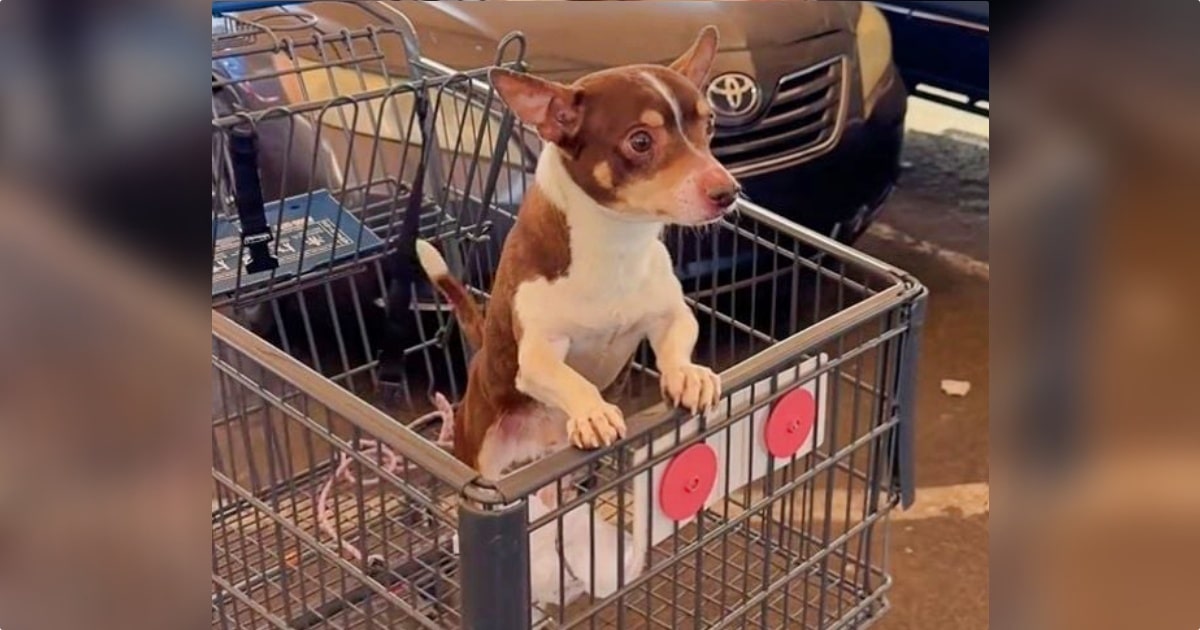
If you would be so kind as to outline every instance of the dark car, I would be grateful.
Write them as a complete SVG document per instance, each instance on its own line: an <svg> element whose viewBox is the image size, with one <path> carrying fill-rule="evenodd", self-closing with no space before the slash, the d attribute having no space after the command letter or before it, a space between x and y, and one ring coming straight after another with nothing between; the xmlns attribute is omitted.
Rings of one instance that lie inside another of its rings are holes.
<svg viewBox="0 0 1200 630"><path fill-rule="evenodd" d="M752 200L802 224L851 242L870 224L897 178L907 93L892 61L889 28L880 11L867 2L661 2L645 0L638 2L548 2L310 3L263 9L245 15L256 20L272 12L316 17L316 27L331 33L397 19L400 12L414 24L423 54L456 69L490 66L497 44L510 32L521 31L529 42L525 59L530 72L558 81L570 81L592 71L625 63L668 63L691 43L701 26L714 23L721 31L721 49L705 92L719 119L712 150L739 179ZM393 63L398 75L404 71L404 54L398 50ZM537 154L536 139L526 138L530 152ZM521 191L511 191L515 203Z"/></svg>
<svg viewBox="0 0 1200 630"><path fill-rule="evenodd" d="M886 16L894 38L895 61L906 84L916 95L987 117L989 113L989 51L990 9L988 1L916 1L890 0L874 3Z"/></svg>

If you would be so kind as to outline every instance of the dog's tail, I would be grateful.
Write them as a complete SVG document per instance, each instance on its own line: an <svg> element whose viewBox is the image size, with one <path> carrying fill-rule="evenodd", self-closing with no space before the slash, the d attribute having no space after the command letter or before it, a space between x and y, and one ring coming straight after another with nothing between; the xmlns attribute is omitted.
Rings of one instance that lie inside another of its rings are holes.
<svg viewBox="0 0 1200 630"><path fill-rule="evenodd" d="M469 344L475 349L480 349L482 340L483 315L476 301L459 279L452 275L443 257L433 245L423 239L416 242L416 250L420 264L430 280L452 307L456 318L463 330Z"/></svg>

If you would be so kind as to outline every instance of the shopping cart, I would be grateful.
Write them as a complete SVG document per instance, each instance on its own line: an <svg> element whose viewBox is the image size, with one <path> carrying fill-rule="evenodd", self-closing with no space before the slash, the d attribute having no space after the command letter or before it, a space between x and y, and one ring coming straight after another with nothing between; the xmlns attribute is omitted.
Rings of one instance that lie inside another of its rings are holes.
<svg viewBox="0 0 1200 630"><path fill-rule="evenodd" d="M669 230L666 237L702 331L696 360L721 372L726 393L717 411L697 417L663 405L647 348L640 349L617 401L627 413L629 434L613 447L591 452L565 449L497 479L483 479L437 444L440 422L434 395L459 400L470 350L410 258L415 237L432 239L484 300L498 252L532 172L537 141L507 113L486 82L486 68L458 72L421 55L412 25L389 3L347 4L335 30L302 9L223 17L213 39L213 393L212 624L214 628L837 628L866 626L887 610L887 515L912 500L912 431L916 359L925 300L925 289L904 272L802 228L750 202L710 231ZM521 70L525 41L514 33L498 49L495 64Z"/></svg>

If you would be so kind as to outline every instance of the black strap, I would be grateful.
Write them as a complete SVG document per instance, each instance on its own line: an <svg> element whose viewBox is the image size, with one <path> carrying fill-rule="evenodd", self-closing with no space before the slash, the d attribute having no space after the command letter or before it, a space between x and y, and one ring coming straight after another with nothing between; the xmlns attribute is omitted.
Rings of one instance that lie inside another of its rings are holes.
<svg viewBox="0 0 1200 630"><path fill-rule="evenodd" d="M274 238L267 223L258 166L257 135L249 123L234 128L228 137L230 159L234 184L235 203L239 221L242 247L250 252L250 260L246 267L248 274L277 268L279 263L270 250L269 244ZM212 88L215 108L223 113L231 113L237 100L236 94L218 85L219 75L212 73ZM226 102L219 97L222 92L230 96L234 102Z"/></svg>
<svg viewBox="0 0 1200 630"><path fill-rule="evenodd" d="M413 282L416 278L417 257L416 253L427 161L433 158L429 150L429 142L421 142L420 158L416 168L407 203L396 241L396 249L385 261L385 270L388 276L388 292L386 300L386 323L383 346L380 353L380 380L386 385L401 383L404 376L402 361L406 334L407 315L411 306ZM424 90L414 92L417 118L424 138L433 137L434 130L428 120L428 106L427 97Z"/></svg>
<svg viewBox="0 0 1200 630"><path fill-rule="evenodd" d="M252 129L235 129L229 139L235 189L235 201L240 226L242 246L250 252L250 259L246 269L250 274L277 268L279 263L270 251L269 243L274 240L266 219L257 162L257 137Z"/></svg>

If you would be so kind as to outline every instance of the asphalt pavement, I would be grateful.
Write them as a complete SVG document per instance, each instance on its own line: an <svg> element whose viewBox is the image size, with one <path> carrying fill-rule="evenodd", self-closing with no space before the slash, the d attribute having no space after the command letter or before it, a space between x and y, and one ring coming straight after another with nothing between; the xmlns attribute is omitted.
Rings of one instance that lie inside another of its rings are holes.
<svg viewBox="0 0 1200 630"><path fill-rule="evenodd" d="M988 264L988 120L913 98L910 103L902 179L875 226L855 246L912 273L931 290L920 360L917 409L917 502L911 510L894 514L889 545L891 570L895 583L889 598L893 608L876 627L888 630L970 630L988 627L988 521L989 517L988 310L990 270ZM971 383L966 396L951 396L941 389L943 379Z"/></svg>

